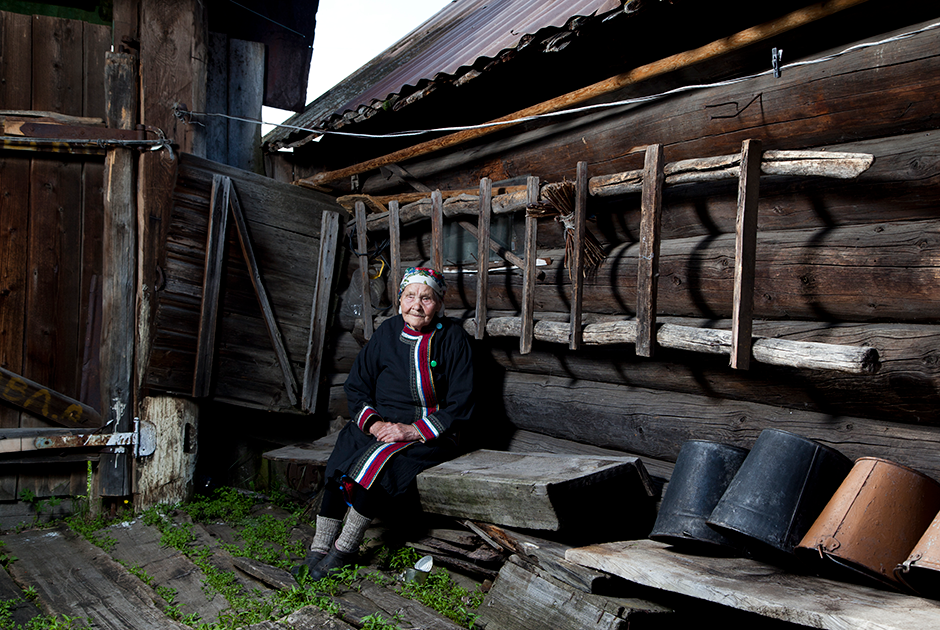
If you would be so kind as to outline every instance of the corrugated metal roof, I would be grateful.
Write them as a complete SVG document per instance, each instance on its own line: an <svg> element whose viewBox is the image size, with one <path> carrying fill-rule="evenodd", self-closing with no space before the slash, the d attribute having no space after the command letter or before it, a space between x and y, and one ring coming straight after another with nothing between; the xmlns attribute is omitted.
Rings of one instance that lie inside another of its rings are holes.
<svg viewBox="0 0 940 630"><path fill-rule="evenodd" d="M425 82L456 75L481 59L492 59L527 42L530 36L545 28L551 27L562 28L572 17L600 15L619 8L623 0L454 0L438 13L311 104L287 123L312 129L329 120L374 104L379 108L393 96L411 92ZM264 139L269 143L282 141L293 132L277 128Z"/></svg>

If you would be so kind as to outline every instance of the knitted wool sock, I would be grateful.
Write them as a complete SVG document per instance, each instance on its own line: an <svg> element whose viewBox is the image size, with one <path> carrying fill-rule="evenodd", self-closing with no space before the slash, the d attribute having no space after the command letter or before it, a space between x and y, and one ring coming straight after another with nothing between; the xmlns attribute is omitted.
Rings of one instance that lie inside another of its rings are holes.
<svg viewBox="0 0 940 630"><path fill-rule="evenodd" d="M316 523L315 537L310 547L310 551L325 553L329 553L331 547L336 540L340 532L342 521L338 519L329 518L321 516L317 516Z"/></svg>
<svg viewBox="0 0 940 630"><path fill-rule="evenodd" d="M372 519L364 516L357 512L354 508L350 508L347 515L345 524L335 544L336 548L343 552L350 553L357 552L360 545L363 539L365 532L371 523Z"/></svg>

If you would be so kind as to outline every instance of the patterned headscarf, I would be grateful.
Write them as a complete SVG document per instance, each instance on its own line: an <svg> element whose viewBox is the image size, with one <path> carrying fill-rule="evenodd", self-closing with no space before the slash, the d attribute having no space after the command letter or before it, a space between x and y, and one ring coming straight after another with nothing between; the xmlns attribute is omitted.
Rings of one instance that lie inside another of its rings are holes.
<svg viewBox="0 0 940 630"><path fill-rule="evenodd" d="M406 270L400 284L398 293L400 297L405 288L410 284L419 283L430 287L442 301L446 290L446 283L442 274L434 269L421 267L411 267Z"/></svg>

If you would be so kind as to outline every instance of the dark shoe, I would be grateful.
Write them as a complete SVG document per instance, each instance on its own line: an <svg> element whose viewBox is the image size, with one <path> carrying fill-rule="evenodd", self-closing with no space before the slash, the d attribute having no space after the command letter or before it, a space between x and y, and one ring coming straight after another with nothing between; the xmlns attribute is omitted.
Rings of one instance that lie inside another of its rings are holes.
<svg viewBox="0 0 940 630"><path fill-rule="evenodd" d="M308 572L312 573L317 564L325 558L327 554L323 552L310 550L307 554L302 563L291 568L291 573L295 578L298 577L301 572L303 567L307 566Z"/></svg>
<svg viewBox="0 0 940 630"><path fill-rule="evenodd" d="M310 572L311 579L315 580L319 580L333 573L337 572L344 567L354 563L358 555L356 552L345 552L340 550L333 546L330 551Z"/></svg>

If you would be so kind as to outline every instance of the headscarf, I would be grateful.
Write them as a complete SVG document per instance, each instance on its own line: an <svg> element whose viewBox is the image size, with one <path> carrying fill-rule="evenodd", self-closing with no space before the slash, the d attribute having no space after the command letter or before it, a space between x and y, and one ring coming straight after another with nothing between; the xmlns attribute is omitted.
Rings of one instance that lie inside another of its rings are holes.
<svg viewBox="0 0 940 630"><path fill-rule="evenodd" d="M401 281L398 294L400 298L403 291L408 285L416 283L428 286L432 289L439 299L443 301L444 294L446 290L446 283L442 274L434 269L421 267L411 267L406 270Z"/></svg>

